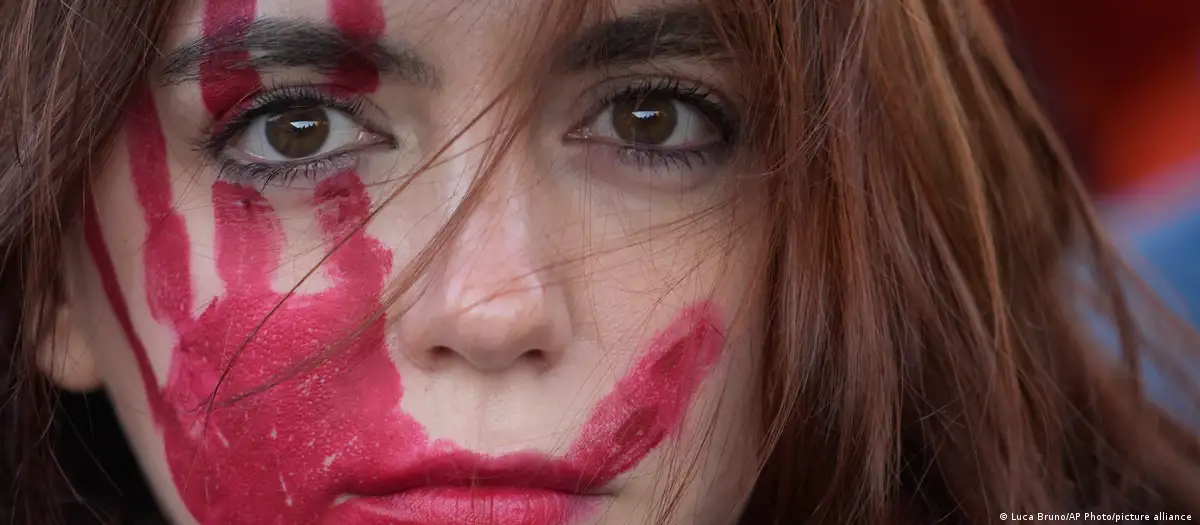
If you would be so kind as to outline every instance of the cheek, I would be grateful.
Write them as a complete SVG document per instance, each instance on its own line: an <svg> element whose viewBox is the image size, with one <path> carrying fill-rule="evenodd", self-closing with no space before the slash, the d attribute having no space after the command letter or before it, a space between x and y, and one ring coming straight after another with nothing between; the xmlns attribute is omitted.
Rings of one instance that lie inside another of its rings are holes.
<svg viewBox="0 0 1200 525"><path fill-rule="evenodd" d="M761 403L763 362L762 327L748 314L737 318L729 333L726 356L712 373L702 393L694 402L696 418L684 431L691 434L684 441L707 444L705 453L715 470L730 472L728 476L717 476L716 483L729 489L754 479L747 473L757 466L757 451L765 434L766 427Z"/></svg>
<svg viewBox="0 0 1200 525"><path fill-rule="evenodd" d="M659 470L665 477L668 487L671 483L686 481L685 492L678 509L691 509L692 516L680 516L679 523L700 524L726 524L734 521L729 518L739 514L737 506L751 490L757 478L760 448L764 437L762 416L759 407L760 384L749 360L740 359L734 354L748 353L755 348L738 345L731 339L729 357L719 369L713 371L703 392L695 399L691 417L682 430L677 443L663 455ZM672 475L688 476L678 481Z"/></svg>
<svg viewBox="0 0 1200 525"><path fill-rule="evenodd" d="M765 437L764 416L761 409L762 332L757 313L744 310L732 319L726 343L727 350L692 403L687 420L681 429L677 440L666 448L656 469L666 480L666 487L682 486L684 490L677 508L682 509L677 522L701 525L733 523L740 513L739 504L755 485L760 457L759 452ZM663 481L647 477L645 489L648 494L665 485Z"/></svg>
<svg viewBox="0 0 1200 525"><path fill-rule="evenodd" d="M765 286L766 242L757 233L767 229L733 229L726 223L703 225L703 233L689 236L673 254L683 251L690 255L676 257L678 261L689 261L687 269L674 268L675 272L691 271L671 289L671 296L686 297L707 294L724 307L728 329L724 355L692 403L676 444L679 453L664 453L659 470L668 473L691 472L694 477L690 479L682 509L697 509L684 523L727 523L712 516L736 516L734 506L753 487L765 430L762 402L763 351L768 293ZM640 301L663 295L653 293L640 295ZM665 262L658 267L671 267Z"/></svg>

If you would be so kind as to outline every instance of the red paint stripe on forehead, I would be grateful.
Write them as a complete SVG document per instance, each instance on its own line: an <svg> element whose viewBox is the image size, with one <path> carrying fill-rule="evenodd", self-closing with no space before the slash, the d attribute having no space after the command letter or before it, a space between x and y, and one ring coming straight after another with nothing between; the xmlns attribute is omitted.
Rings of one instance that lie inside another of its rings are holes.
<svg viewBox="0 0 1200 525"><path fill-rule="evenodd" d="M250 69L236 69L232 66L250 59L247 51L236 51L213 56L203 62L200 67L200 84L204 103L211 114L218 117L240 100L261 90L262 86L257 72ZM203 31L206 36L225 31L244 31L245 27L255 18L257 9L256 0L207 0L203 20Z"/></svg>
<svg viewBox="0 0 1200 525"><path fill-rule="evenodd" d="M330 18L340 31L353 39L365 42L374 42L384 35L386 24L380 0L330 0ZM330 74L330 80L339 86L361 93L370 93L375 91L379 84L379 75L374 63L348 63Z"/></svg>
<svg viewBox="0 0 1200 525"><path fill-rule="evenodd" d="M377 0L331 0L330 13L333 23L344 33L354 38L370 40L375 40L381 37L385 30L385 22L381 2Z"/></svg>

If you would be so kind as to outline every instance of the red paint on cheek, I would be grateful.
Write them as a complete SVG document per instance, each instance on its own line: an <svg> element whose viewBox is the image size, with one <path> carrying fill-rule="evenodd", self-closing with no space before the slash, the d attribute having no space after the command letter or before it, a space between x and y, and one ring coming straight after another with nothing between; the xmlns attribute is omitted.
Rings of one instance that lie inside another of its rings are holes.
<svg viewBox="0 0 1200 525"><path fill-rule="evenodd" d="M609 480L634 467L673 431L679 429L686 410L707 374L719 357L724 344L719 315L714 306L707 302L685 309L675 321L653 339L646 353L618 383L614 390L599 403L567 455L567 460L587 470L596 470L600 479Z"/></svg>
<svg viewBox="0 0 1200 525"><path fill-rule="evenodd" d="M506 458L485 458L447 443L430 443L422 426L400 408L403 386L386 344L384 319L372 322L347 344L338 346L363 317L378 312L393 258L389 250L359 227L371 210L371 199L358 175L349 171L318 183L312 204L328 246L339 246L320 270L331 285L322 293L285 297L270 285L286 243L278 215L259 191L222 180L212 185L217 273L226 292L194 313L191 268L191 246L182 216L175 210L165 144L151 91L143 87L126 127L131 177L149 229L143 253L148 306L155 319L171 327L176 338L164 387L158 386L145 349L135 329L101 231L94 202L88 198L84 232L108 299L135 355L174 482L189 511L201 524L314 524L343 495L385 473L380 471L431 456L456 455L474 460L505 462ZM685 409L724 345L715 308L706 303L688 309L649 345L649 349L595 410L567 455L553 462L565 471L583 472L589 485L602 485L636 465L679 426ZM200 72L206 106L221 107L259 85L259 80L209 63ZM383 30L377 2L340 0L331 5L334 18L347 34L378 35ZM212 32L254 13L253 1L209 0L204 29ZM297 371L295 366L331 348L338 348L313 368Z"/></svg>

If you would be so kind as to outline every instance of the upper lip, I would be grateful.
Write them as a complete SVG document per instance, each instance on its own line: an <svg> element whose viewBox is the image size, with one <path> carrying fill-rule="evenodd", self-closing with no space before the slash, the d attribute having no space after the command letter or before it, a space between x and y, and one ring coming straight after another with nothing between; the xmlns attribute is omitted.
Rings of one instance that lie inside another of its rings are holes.
<svg viewBox="0 0 1200 525"><path fill-rule="evenodd" d="M494 457L467 451L457 451L416 458L391 471L358 480L349 488L351 493L361 496L380 496L399 493L424 487L481 487L552 491L583 495L599 495L608 480L600 479L600 474L577 466L565 460L551 459L539 453L519 452Z"/></svg>

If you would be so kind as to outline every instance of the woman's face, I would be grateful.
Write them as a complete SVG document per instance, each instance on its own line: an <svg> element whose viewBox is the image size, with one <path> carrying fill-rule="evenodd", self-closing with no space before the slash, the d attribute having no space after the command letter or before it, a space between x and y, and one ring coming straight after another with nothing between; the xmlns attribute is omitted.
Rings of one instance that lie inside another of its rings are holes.
<svg viewBox="0 0 1200 525"><path fill-rule="evenodd" d="M127 123L86 204L84 227L69 239L70 321L83 345L44 351L95 365L53 370L64 385L103 384L113 400L129 440L164 509L177 524L485 524L650 523L671 505L675 524L729 523L754 474L760 423L755 403L763 319L757 289L765 259L762 191L735 158L740 108L712 29L693 6L656 0L619 0L604 20L589 19L546 59L552 74L532 87L515 74L528 58L550 1L451 2L428 0L211 0L186 4L172 24L147 88L132 99ZM529 125L495 158L496 134L508 128L504 110L483 111L512 85L512 95L532 103ZM412 278L393 302L387 293ZM455 209L473 203L457 223Z"/></svg>

